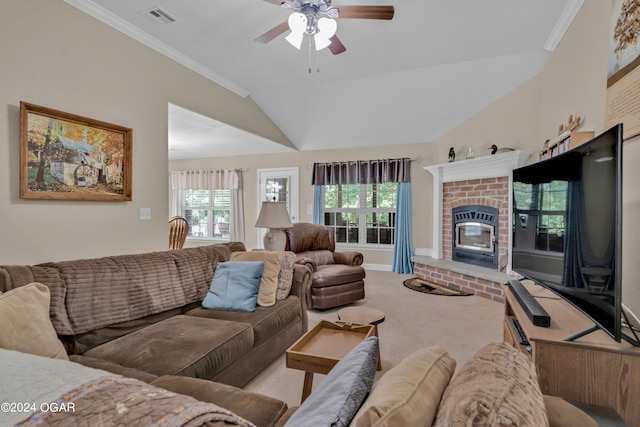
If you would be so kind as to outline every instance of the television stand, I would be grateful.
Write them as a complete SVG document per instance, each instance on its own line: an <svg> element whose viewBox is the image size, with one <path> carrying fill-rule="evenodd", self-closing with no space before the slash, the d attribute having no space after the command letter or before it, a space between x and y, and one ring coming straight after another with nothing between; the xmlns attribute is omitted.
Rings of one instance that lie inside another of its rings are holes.
<svg viewBox="0 0 640 427"><path fill-rule="evenodd" d="M594 330L571 341L565 341L565 337L571 336L577 330L583 331L593 329L593 322L572 305L547 289L536 285L524 279L523 284L532 296L550 316L551 321L549 327L540 327L533 324L509 287L504 287L505 301L504 340L525 354L534 364L538 372L538 381L543 394L561 397L566 400L613 409L629 427L640 427L640 348L625 342L618 343L602 330ZM511 317L517 319L529 342L529 346L519 344L510 321Z"/></svg>

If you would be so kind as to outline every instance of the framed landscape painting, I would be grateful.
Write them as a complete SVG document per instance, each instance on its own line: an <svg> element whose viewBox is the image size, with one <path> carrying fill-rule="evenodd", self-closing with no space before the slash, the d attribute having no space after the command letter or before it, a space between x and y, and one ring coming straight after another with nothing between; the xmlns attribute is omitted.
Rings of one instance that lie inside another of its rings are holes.
<svg viewBox="0 0 640 427"><path fill-rule="evenodd" d="M20 198L27 199L86 200L101 201L131 201L131 191L132 163L132 129L27 103L20 102Z"/></svg>

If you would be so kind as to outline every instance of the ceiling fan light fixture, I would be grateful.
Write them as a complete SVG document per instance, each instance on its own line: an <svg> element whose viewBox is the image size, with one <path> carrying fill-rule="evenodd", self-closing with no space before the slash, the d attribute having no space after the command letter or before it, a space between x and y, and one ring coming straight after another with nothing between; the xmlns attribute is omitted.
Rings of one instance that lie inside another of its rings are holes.
<svg viewBox="0 0 640 427"><path fill-rule="evenodd" d="M300 49L302 44L303 36L306 30L307 22L307 17L303 14L298 12L294 12L289 16L288 20L289 28L291 29L291 33L285 38L294 48Z"/></svg>
<svg viewBox="0 0 640 427"><path fill-rule="evenodd" d="M302 13L298 12L294 12L290 14L288 19L288 23L290 30L294 33L301 33L301 34L305 32L307 27L307 17Z"/></svg>
<svg viewBox="0 0 640 427"><path fill-rule="evenodd" d="M317 23L317 30L318 30L317 34L320 34L323 38L330 39L336 33L337 29L337 24L336 20L324 17L321 17Z"/></svg>
<svg viewBox="0 0 640 427"><path fill-rule="evenodd" d="M292 32L287 36L286 35L285 40L291 44L294 48L301 49L301 45L303 40L304 33L300 33Z"/></svg>
<svg viewBox="0 0 640 427"><path fill-rule="evenodd" d="M327 47L331 44L331 40L328 38L322 37L318 32L314 37L315 47L315 51L319 51Z"/></svg>

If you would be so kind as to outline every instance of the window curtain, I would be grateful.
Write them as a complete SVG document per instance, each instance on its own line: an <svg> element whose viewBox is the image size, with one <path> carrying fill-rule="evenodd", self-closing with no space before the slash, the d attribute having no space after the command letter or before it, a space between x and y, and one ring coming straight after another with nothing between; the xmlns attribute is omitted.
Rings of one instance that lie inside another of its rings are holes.
<svg viewBox="0 0 640 427"><path fill-rule="evenodd" d="M411 182L399 182L397 188L396 215L395 229L396 233L394 246L393 257L392 272L403 274L413 274L413 264L410 260L414 253L412 242L412 223L411 219L412 215L412 191Z"/></svg>
<svg viewBox="0 0 640 427"><path fill-rule="evenodd" d="M322 218L323 208L323 189L321 185L314 185L314 189L313 222L315 224L323 224Z"/></svg>
<svg viewBox="0 0 640 427"><path fill-rule="evenodd" d="M230 213L231 217L230 226L230 240L244 242L244 213L242 185L242 170L203 170L201 171L171 171L171 189L170 212L171 216L181 215L184 202L182 199L184 190L193 189L213 190L218 189L229 189L231 193L231 202Z"/></svg>
<svg viewBox="0 0 640 427"><path fill-rule="evenodd" d="M407 158L397 159L367 160L324 163L313 163L312 185L317 187L325 185L354 184L368 184L388 182L394 182L398 183L396 206L395 238L392 271L398 273L413 273L413 266L411 260L413 253L411 211L411 197L412 199L410 172L411 160ZM314 189L314 223L316 219L316 210L318 223L322 223L321 195L320 202L316 202L316 194Z"/></svg>

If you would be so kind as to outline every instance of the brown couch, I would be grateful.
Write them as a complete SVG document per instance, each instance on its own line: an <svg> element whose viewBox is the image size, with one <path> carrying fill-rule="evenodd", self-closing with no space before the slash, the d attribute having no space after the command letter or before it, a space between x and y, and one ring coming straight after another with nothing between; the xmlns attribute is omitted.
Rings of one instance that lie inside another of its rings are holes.
<svg viewBox="0 0 640 427"><path fill-rule="evenodd" d="M359 252L353 251L335 252L335 240L333 231L319 224L298 223L284 230L286 237L286 250L294 252L299 257L299 262L309 267L312 271L312 280L307 297L307 304L309 308L324 309L344 305L363 299L365 295L364 283L365 271L362 265L364 256Z"/></svg>
<svg viewBox="0 0 640 427"><path fill-rule="evenodd" d="M161 252L49 263L30 266L0 266L0 293L33 282L41 282L49 288L51 295L51 320L71 359L79 363L146 380L164 375L175 375L206 379L241 387L277 358L307 330L306 294L310 281L310 270L302 265L292 265L293 276L290 294L269 307L257 306L255 312L235 312L204 309L200 306L210 287L217 263L229 261L232 251L244 251L243 243L230 243Z"/></svg>

